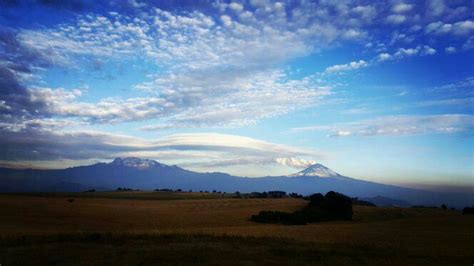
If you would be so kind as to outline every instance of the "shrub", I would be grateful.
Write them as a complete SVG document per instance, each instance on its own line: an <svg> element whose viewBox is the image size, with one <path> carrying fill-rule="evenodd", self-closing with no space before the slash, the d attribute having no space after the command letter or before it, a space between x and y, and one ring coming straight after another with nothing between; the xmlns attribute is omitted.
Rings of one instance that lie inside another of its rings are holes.
<svg viewBox="0 0 474 266"><path fill-rule="evenodd" d="M463 215L474 215L474 207L465 207L462 212Z"/></svg>
<svg viewBox="0 0 474 266"><path fill-rule="evenodd" d="M309 197L310 202L306 207L301 210L290 213L275 211L261 211L259 214L251 216L251 220L260 223L272 223L290 225L302 225L313 222L320 222L334 220L352 220L352 199L342 194L331 191L324 196L320 193L314 194Z"/></svg>
<svg viewBox="0 0 474 266"><path fill-rule="evenodd" d="M310 201L309 206L319 207L322 206L323 202L324 202L325 198L321 193L315 193L317 194L312 194L309 198Z"/></svg>
<svg viewBox="0 0 474 266"><path fill-rule="evenodd" d="M352 220L353 211L352 208L352 202L351 198L339 193L331 191L325 195L323 203L321 207L322 207L330 218L348 220Z"/></svg>

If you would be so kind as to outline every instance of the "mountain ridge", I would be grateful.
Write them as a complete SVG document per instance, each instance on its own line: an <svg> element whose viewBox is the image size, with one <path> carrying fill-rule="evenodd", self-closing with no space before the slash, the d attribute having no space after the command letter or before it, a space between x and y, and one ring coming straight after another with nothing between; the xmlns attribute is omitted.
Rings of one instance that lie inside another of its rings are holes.
<svg viewBox="0 0 474 266"><path fill-rule="evenodd" d="M366 198L381 196L389 198L404 200L412 204L421 205L434 205L438 206L444 203L459 207L467 206L474 202L474 194L450 193L439 193L361 180L341 175L321 164L315 164L293 175L281 176L269 176L256 178L240 177L218 172L202 173L187 170L175 165L171 166L152 160L132 157L118 158L108 163L97 163L92 165L72 167L64 169L45 170L0 168L0 192L74 191L82 191L86 189L95 189L114 190L118 187L128 187L136 189L149 190L160 188L191 190L195 191L204 190L216 190L228 192L259 192L277 190L308 195L314 193L325 193L332 190L355 197Z"/></svg>

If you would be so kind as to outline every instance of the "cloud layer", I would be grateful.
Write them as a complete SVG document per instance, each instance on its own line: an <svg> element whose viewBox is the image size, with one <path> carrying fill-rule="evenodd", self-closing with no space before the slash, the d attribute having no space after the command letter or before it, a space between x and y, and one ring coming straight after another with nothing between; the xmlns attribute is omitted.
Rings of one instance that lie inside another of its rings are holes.
<svg viewBox="0 0 474 266"><path fill-rule="evenodd" d="M329 136L334 137L363 136L389 136L412 135L420 134L447 133L472 132L474 129L474 116L470 115L454 114L447 114L445 115L423 115L388 116L354 122L343 123L326 126L314 126L294 128L293 131L324 131L329 132Z"/></svg>

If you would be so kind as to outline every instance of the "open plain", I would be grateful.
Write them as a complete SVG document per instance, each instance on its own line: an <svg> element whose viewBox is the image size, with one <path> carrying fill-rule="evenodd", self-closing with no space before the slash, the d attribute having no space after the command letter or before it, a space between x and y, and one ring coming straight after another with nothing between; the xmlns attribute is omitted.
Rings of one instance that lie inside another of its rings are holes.
<svg viewBox="0 0 474 266"><path fill-rule="evenodd" d="M258 224L250 221L248 217L262 210L294 211L304 206L307 201L292 198L274 199L239 199L213 193L137 192L95 192L91 193L36 194L0 195L0 233L1 237L0 262L4 265L31 264L73 264L81 265L100 264L215 264L296 264L331 265L335 263L353 265L370 265L383 263L390 265L471 265L474 260L474 216L463 216L459 211L445 210L438 208L387 208L355 206L353 221L318 223L300 226Z"/></svg>

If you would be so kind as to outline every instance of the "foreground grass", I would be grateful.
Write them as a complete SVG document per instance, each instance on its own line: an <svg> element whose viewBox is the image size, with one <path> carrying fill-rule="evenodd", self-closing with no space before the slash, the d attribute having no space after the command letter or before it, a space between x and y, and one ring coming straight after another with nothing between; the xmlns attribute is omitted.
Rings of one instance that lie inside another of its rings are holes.
<svg viewBox="0 0 474 266"><path fill-rule="evenodd" d="M456 211L420 208L381 208L354 206L354 221L316 223L303 226L290 226L259 224L250 221L248 217L262 210L276 210L290 212L305 206L308 202L298 199L233 199L229 198L172 200L151 200L103 198L81 198L76 196L74 202L69 202L70 196L60 197L56 193L53 197L39 196L0 195L0 265L150 265L154 264L275 265L470 265L474 262L474 216L462 215Z"/></svg>
<svg viewBox="0 0 474 266"><path fill-rule="evenodd" d="M106 199L149 200L174 200L197 199L209 199L228 198L232 198L233 194L229 193L192 192L158 191L97 191L93 192L51 192L17 193L1 194L4 196L27 196L32 197L55 198L102 198Z"/></svg>
<svg viewBox="0 0 474 266"><path fill-rule="evenodd" d="M396 247L382 247L375 245L326 244L298 241L279 238L195 235L158 235L110 234L91 233L87 234L69 234L41 236L4 237L0 239L0 262L4 265L225 265L377 265L471 265L474 255L447 256L443 254L428 257L414 254L400 254Z"/></svg>

